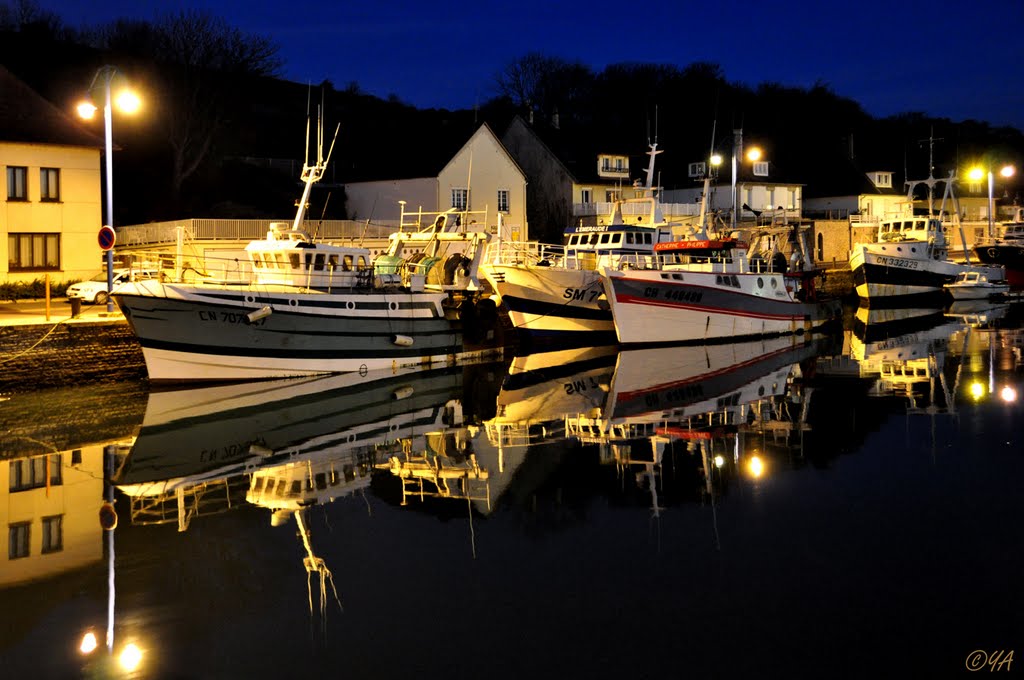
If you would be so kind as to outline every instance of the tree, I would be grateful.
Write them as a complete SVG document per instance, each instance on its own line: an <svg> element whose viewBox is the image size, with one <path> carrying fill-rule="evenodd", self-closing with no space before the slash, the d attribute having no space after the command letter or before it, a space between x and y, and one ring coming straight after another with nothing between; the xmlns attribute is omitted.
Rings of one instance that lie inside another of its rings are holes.
<svg viewBox="0 0 1024 680"><path fill-rule="evenodd" d="M153 69L154 93L159 99L157 110L164 126L171 159L170 202L175 205L180 198L183 184L193 175L207 157L226 120L226 107L247 77L274 76L281 67L277 46L264 37L246 35L206 11L182 10L164 15L154 23L121 20L110 25L102 36L105 48L148 58L159 66Z"/></svg>
<svg viewBox="0 0 1024 680"><path fill-rule="evenodd" d="M536 52L532 52L507 64L496 77L497 88L500 96L509 98L518 109L551 117L554 113L574 115L580 111L579 102L593 90L593 74L590 68L578 62L573 63L552 57L548 57Z"/></svg>

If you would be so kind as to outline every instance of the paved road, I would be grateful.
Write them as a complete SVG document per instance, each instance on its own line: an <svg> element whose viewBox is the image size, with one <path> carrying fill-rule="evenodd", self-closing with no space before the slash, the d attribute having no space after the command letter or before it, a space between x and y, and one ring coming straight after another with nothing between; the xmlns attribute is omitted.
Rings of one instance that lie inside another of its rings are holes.
<svg viewBox="0 0 1024 680"><path fill-rule="evenodd" d="M91 304L83 303L79 317L72 318L72 307L66 298L57 298L50 301L48 319L45 300L24 300L14 303L7 301L0 304L0 325L14 325L41 324L63 322L92 322L114 320L123 320L123 316L115 305L113 313L108 314L106 304Z"/></svg>

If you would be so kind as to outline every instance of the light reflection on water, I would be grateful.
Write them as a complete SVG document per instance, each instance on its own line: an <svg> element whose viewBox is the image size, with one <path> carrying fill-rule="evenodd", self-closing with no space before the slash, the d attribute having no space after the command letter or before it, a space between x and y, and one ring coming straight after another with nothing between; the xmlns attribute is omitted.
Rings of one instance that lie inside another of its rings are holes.
<svg viewBox="0 0 1024 680"><path fill-rule="evenodd" d="M852 329L836 337L618 351L609 347L566 349L517 357L510 362L383 376L343 376L156 392L134 407L104 393L116 420L101 440L87 427L79 439L40 412L27 427L25 404L4 402L5 435L8 550L18 552L27 521L26 557L0 562L0 666L13 677L95 675L105 662L109 602L114 604L113 653L134 642L141 652L138 677L265 677L309 672L356 677L418 677L875 676L907 671L925 675L959 673L973 650L1009 650L1020 641L1020 543L1008 518L1021 516L1021 447L1016 435L1022 385L1020 309L1005 307L952 314L857 311ZM104 531L98 525L105 459L116 463L115 591L111 597ZM98 650L84 659L76 648L89 629L98 636ZM42 553L45 540L54 544L54 517L62 517L60 548Z"/></svg>

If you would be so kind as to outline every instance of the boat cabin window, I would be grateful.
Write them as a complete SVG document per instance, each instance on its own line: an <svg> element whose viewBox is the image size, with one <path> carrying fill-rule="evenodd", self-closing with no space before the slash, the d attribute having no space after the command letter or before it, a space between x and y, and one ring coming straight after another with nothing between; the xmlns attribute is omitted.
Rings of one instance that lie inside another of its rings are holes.
<svg viewBox="0 0 1024 680"><path fill-rule="evenodd" d="M324 271L325 257L323 253L320 253L315 256L315 262L314 269L317 271Z"/></svg>
<svg viewBox="0 0 1024 680"><path fill-rule="evenodd" d="M610 238L610 234L606 233L602 233L600 237L600 245L607 245L609 242Z"/></svg>
<svg viewBox="0 0 1024 680"><path fill-rule="evenodd" d="M343 256L342 267L342 271L351 271L353 266L353 257L350 253Z"/></svg>
<svg viewBox="0 0 1024 680"><path fill-rule="evenodd" d="M622 234L620 233L614 233L616 234L612 234L612 244L615 245L621 245L622 241Z"/></svg>
<svg viewBox="0 0 1024 680"><path fill-rule="evenodd" d="M357 261L357 265L359 269L365 269L367 266L367 261L365 255L360 255Z"/></svg>
<svg viewBox="0 0 1024 680"><path fill-rule="evenodd" d="M293 252L289 254L289 258L290 264L292 269L298 269L301 265L300 258L298 253Z"/></svg>
<svg viewBox="0 0 1024 680"><path fill-rule="evenodd" d="M626 244L630 245L634 243L634 234L633 232L629 232L627 233L626 234Z"/></svg>
<svg viewBox="0 0 1024 680"><path fill-rule="evenodd" d="M283 269L287 268L287 263L283 254L281 253L275 253L275 256L277 264L277 268Z"/></svg>
<svg viewBox="0 0 1024 680"><path fill-rule="evenodd" d="M338 254L330 254L328 257L328 267L331 271L338 267Z"/></svg>

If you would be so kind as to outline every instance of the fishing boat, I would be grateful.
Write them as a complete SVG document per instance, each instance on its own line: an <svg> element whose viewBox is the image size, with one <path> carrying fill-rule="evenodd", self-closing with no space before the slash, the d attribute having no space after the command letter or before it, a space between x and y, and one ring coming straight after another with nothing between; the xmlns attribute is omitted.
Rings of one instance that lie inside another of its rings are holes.
<svg viewBox="0 0 1024 680"><path fill-rule="evenodd" d="M1024 207L1017 206L1014 211L1013 219L995 226L995 232L974 245L973 252L980 262L990 265L1002 265L1005 269L1006 281L1013 288L1024 288Z"/></svg>
<svg viewBox="0 0 1024 680"><path fill-rule="evenodd" d="M614 340L614 323L601 282L600 267L618 268L623 261L642 262L652 259L655 244L683 236L683 225L668 222L663 215L654 185L655 156L661 152L651 143L645 182L638 196L615 202L608 224L573 225L564 232L564 243L556 245L533 242L498 241L490 245L481 271L506 309L518 337L523 342L554 340L561 342L574 336L585 335L595 344Z"/></svg>
<svg viewBox="0 0 1024 680"><path fill-rule="evenodd" d="M818 298L815 281L820 274L802 256L808 250L800 244L806 235L797 225L782 227L767 227L755 231L750 244L731 236L711 239L691 239L661 243L655 246L656 260L653 267L642 262L624 264L621 268L602 267L601 271L619 342L623 344L709 342L808 332L828 325L840 318L842 308L839 300ZM785 239L796 244L789 258L778 248Z"/></svg>
<svg viewBox="0 0 1024 680"><path fill-rule="evenodd" d="M374 258L368 248L319 242L310 238L303 225L311 188L322 176L331 153L323 155L321 142L315 164L305 163L301 178L305 186L292 226L274 224L263 239L251 242L245 247L254 276L245 286L224 282L148 280L120 287L113 297L139 339L151 382L253 380L381 369L458 361L468 355L466 331L480 316L494 320L493 303L483 297L477 271L490 235L485 231L467 231L470 220L452 210L439 213L416 213L421 228L392 233L387 251Z"/></svg>
<svg viewBox="0 0 1024 680"><path fill-rule="evenodd" d="M966 271L959 274L955 281L944 285L944 290L955 300L982 300L1002 295L1009 291L1009 285L1002 279L996 281L992 280L984 273L976 271Z"/></svg>
<svg viewBox="0 0 1024 680"><path fill-rule="evenodd" d="M910 183L912 193L914 184L925 183L929 189L929 208L927 216L908 215L880 220L875 242L854 244L849 261L858 298L873 306L911 306L943 302L943 287L964 272L974 272L993 280L1001 280L1003 276L1002 268L955 261L950 258L948 241L942 219L946 202L955 202L952 191L953 174L946 180L931 178ZM932 191L938 182L946 182L941 206L937 213L932 208ZM954 220L958 221L957 210L953 210Z"/></svg>

